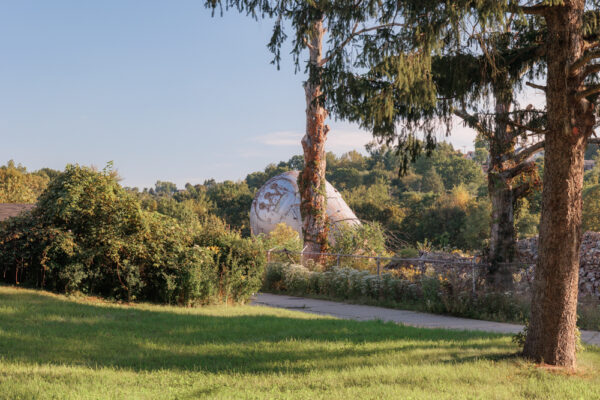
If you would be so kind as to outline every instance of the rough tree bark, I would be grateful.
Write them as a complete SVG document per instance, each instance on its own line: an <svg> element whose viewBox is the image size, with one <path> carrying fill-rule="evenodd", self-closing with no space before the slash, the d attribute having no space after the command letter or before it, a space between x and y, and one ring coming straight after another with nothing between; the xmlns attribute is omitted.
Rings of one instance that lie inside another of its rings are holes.
<svg viewBox="0 0 600 400"><path fill-rule="evenodd" d="M508 156L513 154L515 150L515 141L510 132L506 121L506 117L511 103L501 101L496 95L496 109L495 128L493 137L489 139L490 159L488 173L488 189L492 207L492 217L489 256L491 263L495 266L499 263L512 261L515 250L514 208L515 200L510 182L502 176L505 161Z"/></svg>
<svg viewBox="0 0 600 400"><path fill-rule="evenodd" d="M569 72L574 62L584 54L584 42L582 36L582 19L585 0L565 0L562 6L544 7L542 12L547 24L548 33L546 45L547 68L547 130L545 142L545 162L540 229L539 256L535 272L531 318L523 354L536 361L564 367L573 368L576 364L576 341L575 337L579 266L579 251L581 240L582 195L584 151L594 124L594 114L593 105L578 94L582 90L583 70Z"/></svg>
<svg viewBox="0 0 600 400"><path fill-rule="evenodd" d="M304 155L304 167L298 179L298 185L300 190L301 202L300 208L303 224L304 252L309 253L326 252L328 244L328 220L326 212L326 200L325 179L326 161L325 146L326 138L329 128L325 123L327 116L327 111L316 99L322 94L318 80L310 79L304 85L306 100L306 133L302 140ZM309 49L309 61L314 66L320 66L322 59L322 43L325 32L322 19L314 24L313 32L307 44ZM308 258L319 259L316 255L306 254Z"/></svg>

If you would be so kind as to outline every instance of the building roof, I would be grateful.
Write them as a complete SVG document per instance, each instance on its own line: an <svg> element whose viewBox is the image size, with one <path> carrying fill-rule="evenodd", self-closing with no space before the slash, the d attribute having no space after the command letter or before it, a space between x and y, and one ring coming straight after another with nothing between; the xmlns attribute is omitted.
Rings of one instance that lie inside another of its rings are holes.
<svg viewBox="0 0 600 400"><path fill-rule="evenodd" d="M0 221L2 221L20 214L23 212L28 211L34 208L36 204L20 204L4 203L0 203Z"/></svg>

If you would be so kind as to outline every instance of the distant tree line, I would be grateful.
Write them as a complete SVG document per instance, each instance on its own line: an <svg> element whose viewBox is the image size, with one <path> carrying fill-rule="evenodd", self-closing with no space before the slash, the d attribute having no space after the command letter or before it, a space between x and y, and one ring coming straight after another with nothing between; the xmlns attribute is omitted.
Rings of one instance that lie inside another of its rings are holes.
<svg viewBox="0 0 600 400"><path fill-rule="evenodd" d="M352 151L339 156L327 152L327 180L342 193L343 197L361 220L380 223L386 233L388 249L396 252L401 248L427 245L439 248L476 251L487 248L489 237L491 212L486 175L483 169L489 159L486 141L477 140L470 159L449 144L441 143L428 155L423 154L409 164L405 174L399 175L399 169L404 158L386 146L367 145L367 154ZM246 237L250 236L249 212L255 193L267 180L286 171L303 169L303 157L299 155L247 175L244 180L217 182L211 179L201 184L187 184L180 190L173 182L157 181L154 188L124 188L137 196L143 209L172 217L180 221L187 221L212 215L219 217L230 227ZM11 162L0 168L0 202L33 203L45 188L52 177L56 177L60 172L48 169L32 172ZM600 158L597 145L589 145L585 158L597 161L594 168L586 172L584 183L584 229L600 231ZM537 235L541 205L541 194L539 189L520 199L516 206L515 228L519 239ZM538 173L543 174L543 156L536 160Z"/></svg>

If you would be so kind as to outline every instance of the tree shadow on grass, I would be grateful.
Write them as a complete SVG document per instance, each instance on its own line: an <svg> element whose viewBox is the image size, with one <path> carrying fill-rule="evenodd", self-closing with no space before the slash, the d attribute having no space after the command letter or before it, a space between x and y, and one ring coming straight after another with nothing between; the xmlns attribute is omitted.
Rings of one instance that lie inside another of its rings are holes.
<svg viewBox="0 0 600 400"><path fill-rule="evenodd" d="M310 371L375 366L392 362L408 366L429 363L462 363L485 359L496 360L514 354L515 348L501 335L478 332L464 332L414 328L376 321L362 322L310 316L265 308L242 309L238 308L223 309L224 316L214 309L186 312L158 308L149 310L136 307L121 307L78 303L59 297L28 291L6 291L0 294L0 352L6 361L60 364L90 367L109 367L139 371L170 370L184 370L212 372L231 371L257 374L273 372L304 373Z"/></svg>

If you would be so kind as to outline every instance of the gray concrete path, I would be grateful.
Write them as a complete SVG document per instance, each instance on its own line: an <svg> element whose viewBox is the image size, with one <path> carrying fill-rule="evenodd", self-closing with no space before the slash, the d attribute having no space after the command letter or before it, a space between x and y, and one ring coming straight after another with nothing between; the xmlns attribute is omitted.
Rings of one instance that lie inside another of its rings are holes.
<svg viewBox="0 0 600 400"><path fill-rule="evenodd" d="M524 328L520 325L462 318L402 310L321 300L264 293L260 293L253 296L252 305L282 308L321 315L327 315L345 319L350 319L362 321L375 319L394 322L416 327L431 328L439 328L457 330L471 330L511 334L518 333ZM585 343L600 346L600 332L594 331L581 331L582 339Z"/></svg>

